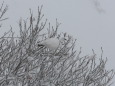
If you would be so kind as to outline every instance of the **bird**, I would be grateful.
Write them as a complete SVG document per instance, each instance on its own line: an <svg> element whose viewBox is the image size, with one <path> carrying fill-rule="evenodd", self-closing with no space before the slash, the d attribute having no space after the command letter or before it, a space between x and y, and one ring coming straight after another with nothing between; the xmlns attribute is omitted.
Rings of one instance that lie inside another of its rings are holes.
<svg viewBox="0 0 115 86"><path fill-rule="evenodd" d="M38 46L44 46L48 48L49 50L53 51L57 49L59 47L60 43L64 41L65 40L67 39L63 38L59 39L54 37L55 38L47 38L47 39L42 41L39 45L38 43Z"/></svg>

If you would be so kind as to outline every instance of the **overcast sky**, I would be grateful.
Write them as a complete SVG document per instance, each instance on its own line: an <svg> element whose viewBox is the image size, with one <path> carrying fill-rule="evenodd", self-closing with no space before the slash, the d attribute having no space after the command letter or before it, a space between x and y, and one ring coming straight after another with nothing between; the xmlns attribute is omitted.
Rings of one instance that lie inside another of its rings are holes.
<svg viewBox="0 0 115 86"><path fill-rule="evenodd" d="M25 19L29 16L29 8L31 8L36 15L37 11L37 7L43 5L43 13L45 14L45 18L47 18L49 22L50 21L52 25L55 25L55 23L56 17L60 23L62 23L60 27L60 31L65 32L66 32L71 35L75 38L77 38L77 42L76 44L77 48L82 47L82 51L83 55L88 55L92 54L92 50L93 48L99 57L101 53L101 47L103 47L104 53L104 57L102 58L108 57L108 64L106 65L108 69L114 68L115 69L115 28L115 0L97 0L101 3L94 3L96 0L4 0L5 2L9 7L9 9L5 16L9 16L9 20L5 21L5 23L3 27L0 32L1 34L5 31L9 30L10 29L10 25L12 26L16 33L18 33L18 22L20 18L21 17ZM2 1L3 0L0 0L0 5Z"/></svg>

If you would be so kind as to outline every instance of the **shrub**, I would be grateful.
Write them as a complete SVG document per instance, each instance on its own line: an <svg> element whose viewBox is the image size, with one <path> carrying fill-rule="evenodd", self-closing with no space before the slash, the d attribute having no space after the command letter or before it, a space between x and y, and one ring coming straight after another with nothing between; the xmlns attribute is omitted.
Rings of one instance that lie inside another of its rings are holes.
<svg viewBox="0 0 115 86"><path fill-rule="evenodd" d="M30 16L29 20L21 20L19 21L20 35L19 37L15 37L12 28L0 38L0 86L108 86L112 83L109 83L112 79L114 75L114 71L112 70L109 71L105 69L105 66L107 59L103 61L102 56L99 60L99 64L96 64L96 55L93 50L93 55L89 56L84 56L82 57L80 56L81 52L81 48L79 52L74 49L75 47L75 42L76 40L74 39L66 33L59 33L57 32L60 24L56 21L56 27L51 26L49 22L49 27L46 27L47 22L47 18L45 21L42 21L43 16L44 16L41 12L42 8L38 7L38 14L37 18L35 18L30 9ZM39 46L40 42L44 40L49 38L53 38L54 37L60 39L60 38L64 38L67 40L64 40L62 45L57 48L56 50L51 52L46 46ZM1 13L0 22L6 19L8 18L1 19L7 10L7 5L3 10L3 6L2 4L0 11ZM47 28L47 31L45 31L45 28ZM102 53L103 55L103 51L102 49Z"/></svg>

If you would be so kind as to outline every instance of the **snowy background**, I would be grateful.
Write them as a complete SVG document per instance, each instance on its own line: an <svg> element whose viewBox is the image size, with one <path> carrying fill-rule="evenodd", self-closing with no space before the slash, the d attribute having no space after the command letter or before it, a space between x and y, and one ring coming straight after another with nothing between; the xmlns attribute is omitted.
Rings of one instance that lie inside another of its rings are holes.
<svg viewBox="0 0 115 86"><path fill-rule="evenodd" d="M82 55L88 55L92 54L92 49L94 49L98 57L100 57L101 53L101 47L103 47L104 53L103 59L104 58L108 57L107 69L115 69L115 62L114 64L115 58L115 29L115 0L72 0L4 0L5 4L6 4L9 6L9 10L7 12L5 16L10 18L9 19L9 20L4 21L3 24L3 28L0 28L0 36L5 32L9 30L10 29L10 25L12 26L16 34L18 34L19 29L18 24L18 22L21 17L24 19L25 19L30 16L29 12L29 8L33 9L32 10L36 17L37 15L37 7L43 5L43 11L42 11L45 15L44 19L45 18L47 18L49 22L51 22L52 25L55 25L56 17L61 24L59 31L64 32L66 32L71 35L75 38L77 38L76 46L78 50L80 46L81 48L82 46ZM0 4L1 4L3 0L0 0ZM99 3L95 1L99 1L101 3ZM115 83L112 85L113 86L115 85ZM115 81L115 77L114 80L112 81Z"/></svg>

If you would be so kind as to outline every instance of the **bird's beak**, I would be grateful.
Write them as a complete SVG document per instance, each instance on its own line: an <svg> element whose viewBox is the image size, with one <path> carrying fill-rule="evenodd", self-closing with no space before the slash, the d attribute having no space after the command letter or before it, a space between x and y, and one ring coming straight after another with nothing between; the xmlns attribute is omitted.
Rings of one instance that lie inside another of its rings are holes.
<svg viewBox="0 0 115 86"><path fill-rule="evenodd" d="M38 44L38 46L45 46L42 44Z"/></svg>

